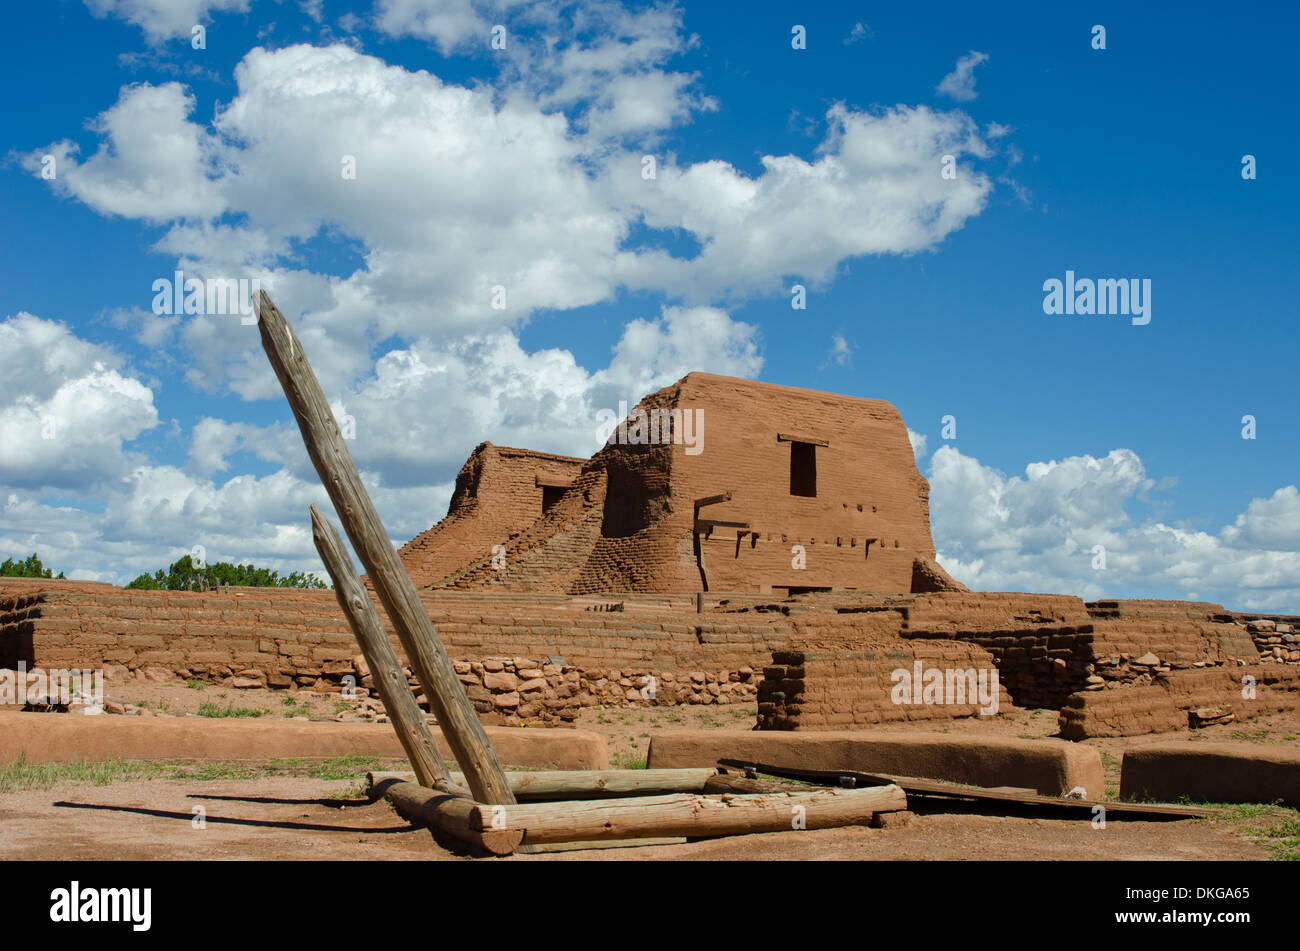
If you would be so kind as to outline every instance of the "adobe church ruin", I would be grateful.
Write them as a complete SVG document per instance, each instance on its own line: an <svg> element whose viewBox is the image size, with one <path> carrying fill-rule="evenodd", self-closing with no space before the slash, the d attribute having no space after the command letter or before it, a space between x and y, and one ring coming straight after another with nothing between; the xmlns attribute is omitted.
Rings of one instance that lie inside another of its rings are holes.
<svg viewBox="0 0 1300 951"><path fill-rule="evenodd" d="M982 683L997 670L1000 711L1011 706L1060 710L1061 735L1069 739L1170 731L1213 720L1292 710L1300 703L1300 618L1233 612L1217 604L1176 601L1084 601L1071 595L968 592L933 562L926 481L918 472L903 420L887 403L692 372L644 399L612 440L588 460L480 444L461 470L447 517L399 552L477 713L500 722L572 722L584 708L609 705L756 703L758 729L850 729L886 722L979 716L975 702L898 703L891 690L898 670L961 671ZM102 668L113 678L200 679L231 687L342 689L344 683L375 684L332 591L240 587L223 592L126 591L103 583L0 578L0 668Z"/></svg>
<svg viewBox="0 0 1300 951"><path fill-rule="evenodd" d="M461 469L447 517L400 549L403 562L418 586L552 593L729 591L785 595L832 589L884 593L965 590L937 566L930 531L927 483L917 469L907 430L897 410L890 403L693 372L645 398L599 452L586 461L481 443Z"/></svg>

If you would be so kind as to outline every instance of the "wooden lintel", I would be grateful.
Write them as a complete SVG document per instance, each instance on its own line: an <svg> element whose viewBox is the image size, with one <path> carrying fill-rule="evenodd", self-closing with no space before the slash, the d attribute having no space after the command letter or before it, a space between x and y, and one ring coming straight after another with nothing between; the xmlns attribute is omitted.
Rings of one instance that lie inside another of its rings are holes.
<svg viewBox="0 0 1300 951"><path fill-rule="evenodd" d="M907 810L907 797L897 785L855 789L812 789L763 794L730 794L716 795L680 794L576 801L528 803L512 806L479 806L467 816L470 831L523 832L523 844L671 837L706 837L865 825L875 813Z"/></svg>
<svg viewBox="0 0 1300 951"><path fill-rule="evenodd" d="M731 491L727 491L720 494L710 496L695 500L694 505L697 511L700 507L731 501L732 497Z"/></svg>
<svg viewBox="0 0 1300 951"><path fill-rule="evenodd" d="M749 531L750 527L749 522L742 522L707 519L697 519L695 523L695 531L707 534L711 534L714 529L721 528L732 528L743 531Z"/></svg>
<svg viewBox="0 0 1300 951"><path fill-rule="evenodd" d="M572 486L574 479L570 477L555 475L538 471L535 475L535 483L537 487L568 488Z"/></svg>
<svg viewBox="0 0 1300 951"><path fill-rule="evenodd" d="M827 440L819 439L812 437L782 433L778 433L777 438L779 442L795 442L809 444L822 447L828 447L829 444Z"/></svg>

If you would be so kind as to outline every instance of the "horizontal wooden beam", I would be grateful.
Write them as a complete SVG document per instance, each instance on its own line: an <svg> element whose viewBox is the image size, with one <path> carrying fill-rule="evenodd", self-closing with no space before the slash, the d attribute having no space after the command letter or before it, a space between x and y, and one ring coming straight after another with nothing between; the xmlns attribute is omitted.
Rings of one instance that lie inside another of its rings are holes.
<svg viewBox="0 0 1300 951"><path fill-rule="evenodd" d="M727 491L722 493L695 500L694 505L697 510L702 507L715 504L731 501L732 495L731 491Z"/></svg>
<svg viewBox="0 0 1300 951"><path fill-rule="evenodd" d="M750 529L750 523L746 522L718 520L714 519L697 519L695 522L695 532L711 533L716 528L733 528L746 531Z"/></svg>
<svg viewBox="0 0 1300 951"><path fill-rule="evenodd" d="M824 447L828 447L829 441L806 436L794 435L782 433L777 433L777 439L781 442L795 442L809 444Z"/></svg>
<svg viewBox="0 0 1300 951"><path fill-rule="evenodd" d="M866 825L877 813L906 811L907 796L897 784L856 789L818 789L747 794L702 795L686 793L647 796L486 805L376 773L371 794L385 796L403 816L448 835L477 851L499 855L528 850L533 844L599 842L686 837L704 837ZM738 779L731 780L741 789L746 785Z"/></svg>
<svg viewBox="0 0 1300 951"><path fill-rule="evenodd" d="M857 789L826 789L768 794L715 796L683 794L616 799L519 804L514 806L480 806L480 823L495 822L497 831L523 831L526 844L556 842L670 837L675 836L702 837L866 825L875 813L907 810L907 797L898 786L890 786Z"/></svg>
<svg viewBox="0 0 1300 951"><path fill-rule="evenodd" d="M703 792L708 782L718 774L717 768L661 769L517 771L507 771L506 777L517 799L524 801L605 798L685 792ZM371 789L389 780L410 781L414 774L401 772L370 772L367 777ZM453 772L450 779L459 786L464 784L463 773Z"/></svg>
<svg viewBox="0 0 1300 951"><path fill-rule="evenodd" d="M849 788L883 788L882 784L894 784L913 796L975 800L984 803L995 803L1091 813L1095 806L1101 806L1108 815L1181 818L1206 818L1219 814L1220 810L1210 807L1187 806L1179 804L1139 803L1043 796L1030 791L1026 793L1002 788L973 787L933 780L846 771L805 769L727 759L718 760L720 766L752 773L797 779L808 782L830 783Z"/></svg>
<svg viewBox="0 0 1300 951"><path fill-rule="evenodd" d="M563 488L568 488L572 486L574 480L573 477L557 476L538 472L535 476L536 486L540 487Z"/></svg>

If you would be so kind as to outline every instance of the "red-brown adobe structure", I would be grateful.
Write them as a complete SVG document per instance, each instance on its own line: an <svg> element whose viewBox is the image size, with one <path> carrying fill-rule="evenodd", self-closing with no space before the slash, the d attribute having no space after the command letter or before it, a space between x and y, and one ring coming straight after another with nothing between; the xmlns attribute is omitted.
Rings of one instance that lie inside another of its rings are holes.
<svg viewBox="0 0 1300 951"><path fill-rule="evenodd" d="M1131 600L1091 601L1064 594L969 592L935 564L928 517L928 485L917 470L904 422L889 403L696 373L646 397L590 460L480 444L461 470L447 517L403 547L401 557L476 712L501 723L573 722L585 707L755 702L757 728L771 730L850 729L891 722L991 715L1015 706L1059 710L1060 735L1069 739L1172 731L1300 708L1300 617L1233 612L1215 603ZM101 669L112 679L204 680L235 688L341 690L347 678L368 692L375 684L332 591L254 588L215 592L132 591L84 581L3 578L0 582L0 668ZM942 700L896 698L899 672L977 686Z"/></svg>
<svg viewBox="0 0 1300 951"><path fill-rule="evenodd" d="M645 398L615 429L605 446L588 461L481 444L460 471L448 516L401 549L402 560L419 586L578 594L615 591L662 593L719 591L791 594L831 589L894 593L963 589L937 566L930 532L927 482L917 470L907 430L899 413L890 403L702 373L693 373Z"/></svg>

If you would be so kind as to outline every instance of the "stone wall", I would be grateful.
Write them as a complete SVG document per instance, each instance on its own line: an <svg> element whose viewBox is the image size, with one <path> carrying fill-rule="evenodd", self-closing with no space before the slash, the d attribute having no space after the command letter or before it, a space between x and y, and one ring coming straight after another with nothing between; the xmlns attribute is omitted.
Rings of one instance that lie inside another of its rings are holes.
<svg viewBox="0 0 1300 951"><path fill-rule="evenodd" d="M531 658L489 657L479 661L454 661L454 667L473 705L483 720L504 724L572 722L584 708L604 706L705 705L752 701L757 692L754 669L746 665L737 670L708 671L698 670L685 673L655 672L633 668L586 669L551 663L549 657Z"/></svg>

